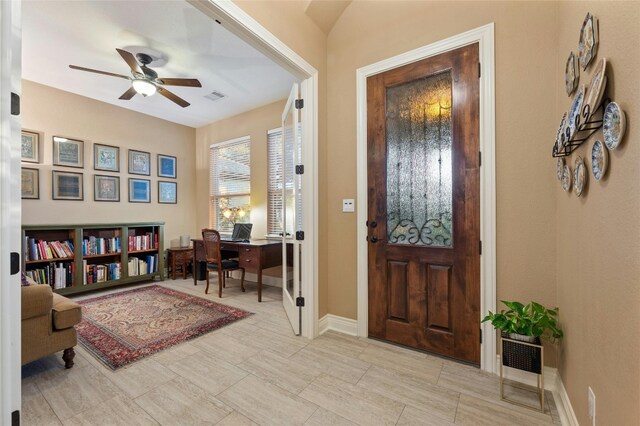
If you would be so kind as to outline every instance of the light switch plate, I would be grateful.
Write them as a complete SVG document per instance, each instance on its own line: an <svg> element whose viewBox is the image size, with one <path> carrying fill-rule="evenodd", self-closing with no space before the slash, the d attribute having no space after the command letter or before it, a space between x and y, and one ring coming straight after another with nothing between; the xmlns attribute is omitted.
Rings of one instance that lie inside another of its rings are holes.
<svg viewBox="0 0 640 426"><path fill-rule="evenodd" d="M343 206L342 211L345 212L355 212L355 203L354 199L343 199Z"/></svg>

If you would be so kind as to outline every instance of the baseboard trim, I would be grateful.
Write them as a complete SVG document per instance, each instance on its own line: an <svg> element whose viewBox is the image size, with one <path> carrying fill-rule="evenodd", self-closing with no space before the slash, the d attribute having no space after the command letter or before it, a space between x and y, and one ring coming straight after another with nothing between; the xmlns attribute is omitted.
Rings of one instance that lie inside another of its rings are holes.
<svg viewBox="0 0 640 426"><path fill-rule="evenodd" d="M330 330L338 332L352 336L357 336L357 332L358 326L357 320L346 318L339 316L331 314L327 314L320 319L318 324L319 334L323 334Z"/></svg>
<svg viewBox="0 0 640 426"><path fill-rule="evenodd" d="M563 426L579 426L578 421L561 378L559 374L556 375L556 385L553 393L559 415Z"/></svg>

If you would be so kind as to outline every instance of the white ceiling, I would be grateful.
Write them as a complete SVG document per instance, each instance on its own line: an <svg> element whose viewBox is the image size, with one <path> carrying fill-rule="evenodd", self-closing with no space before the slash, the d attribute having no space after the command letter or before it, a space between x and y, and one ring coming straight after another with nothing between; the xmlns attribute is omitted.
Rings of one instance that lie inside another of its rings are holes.
<svg viewBox="0 0 640 426"><path fill-rule="evenodd" d="M286 98L296 78L262 54L184 1L23 1L23 55L22 74L25 79L191 127L198 127ZM168 62L163 66L154 68L160 77L197 78L202 84L202 88L166 86L169 90L192 104L188 107L182 108L158 94L147 98L137 95L128 102L117 98L130 87L130 81L118 78L70 69L69 64L130 76L130 69L117 52L115 47L125 49L131 46L141 46L163 52ZM222 92L227 97L214 102L204 97L214 91Z"/></svg>

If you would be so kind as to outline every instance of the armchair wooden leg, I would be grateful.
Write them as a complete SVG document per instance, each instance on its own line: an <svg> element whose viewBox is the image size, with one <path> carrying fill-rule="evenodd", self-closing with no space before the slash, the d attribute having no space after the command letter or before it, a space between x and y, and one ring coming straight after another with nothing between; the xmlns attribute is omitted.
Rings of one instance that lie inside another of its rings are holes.
<svg viewBox="0 0 640 426"><path fill-rule="evenodd" d="M208 294L209 287L210 281L210 276L209 278L210 272L208 268L207 267L206 274L206 283L205 294Z"/></svg>
<svg viewBox="0 0 640 426"><path fill-rule="evenodd" d="M63 355L62 357L65 363L65 368L68 369L72 368L74 364L74 360L75 354L74 348L69 348L64 350Z"/></svg>
<svg viewBox="0 0 640 426"><path fill-rule="evenodd" d="M243 268L241 268L242 273L241 276L241 288L242 292L245 292L244 282L245 274L245 269Z"/></svg>
<svg viewBox="0 0 640 426"><path fill-rule="evenodd" d="M219 270L218 272L219 288L219 298L222 298L222 292L224 281L224 277L223 272Z"/></svg>

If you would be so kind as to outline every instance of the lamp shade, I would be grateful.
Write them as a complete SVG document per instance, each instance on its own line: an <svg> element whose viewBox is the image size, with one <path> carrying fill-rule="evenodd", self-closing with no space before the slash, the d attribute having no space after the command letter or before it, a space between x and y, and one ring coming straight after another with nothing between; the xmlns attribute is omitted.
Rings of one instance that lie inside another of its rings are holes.
<svg viewBox="0 0 640 426"><path fill-rule="evenodd" d="M154 84L146 80L142 79L135 79L132 83L134 90L138 93L144 96L150 96L156 93L157 88Z"/></svg>

